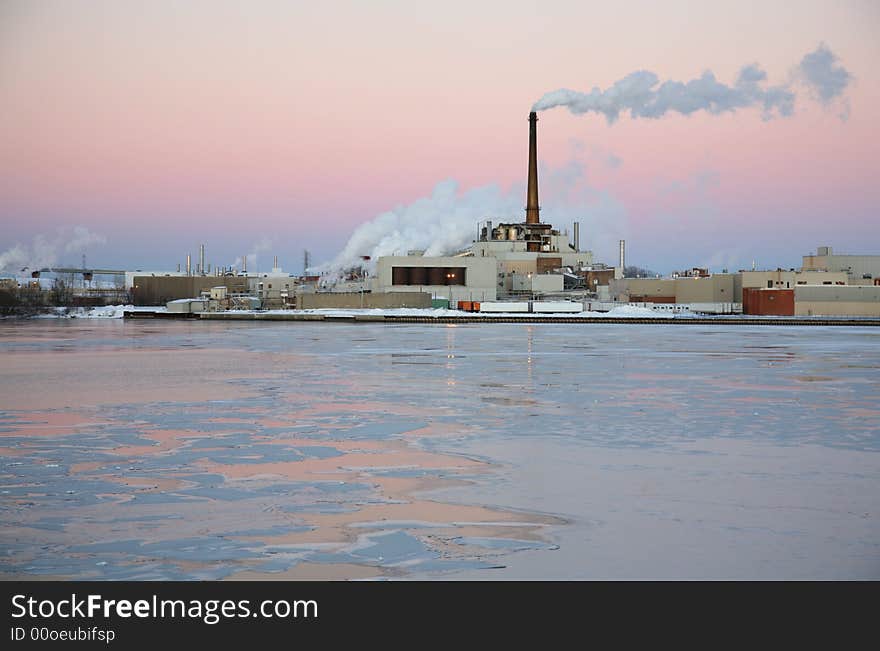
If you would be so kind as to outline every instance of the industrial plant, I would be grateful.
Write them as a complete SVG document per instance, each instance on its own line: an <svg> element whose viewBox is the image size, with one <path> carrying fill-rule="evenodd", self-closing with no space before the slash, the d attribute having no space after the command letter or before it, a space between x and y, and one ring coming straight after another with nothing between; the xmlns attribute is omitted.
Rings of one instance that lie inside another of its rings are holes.
<svg viewBox="0 0 880 651"><path fill-rule="evenodd" d="M363 262L336 275L310 275L307 251L302 275L283 271L276 256L270 272L248 271L248 256L242 256L240 266L213 266L206 261L206 245L201 243L195 266L189 253L175 271L113 270L82 268L47 268L28 270L30 278L0 277L0 308L8 313L50 305L85 307L119 303L158 307L165 315L192 316L215 313L331 309L362 309L429 308L501 314L609 312L626 305L662 314L880 317L880 255L836 255L830 246L819 246L815 254L805 255L800 269L745 270L717 273L695 267L663 277L639 277L627 272L625 241L620 239L617 264L596 261L591 250L581 248L580 222L572 223L571 235L542 220L538 185L537 112L529 113L527 193L524 219L480 217L473 241L465 249L441 256L426 255L424 250L409 250L405 254L363 258Z"/></svg>

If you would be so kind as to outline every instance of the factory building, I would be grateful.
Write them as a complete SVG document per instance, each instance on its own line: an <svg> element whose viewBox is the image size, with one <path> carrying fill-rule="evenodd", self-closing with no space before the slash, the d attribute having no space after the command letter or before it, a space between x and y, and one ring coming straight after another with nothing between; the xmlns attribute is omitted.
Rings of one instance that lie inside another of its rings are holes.
<svg viewBox="0 0 880 651"><path fill-rule="evenodd" d="M573 243L567 234L554 229L551 224L541 222L538 198L536 112L529 114L529 148L527 202L524 222L488 221L480 222L474 243L468 249L453 257L424 257L418 252L405 256L380 257L377 263L377 276L374 283L374 291L384 292L400 289L421 288L439 298L446 298L452 301L493 301L499 295L534 298L576 288L593 292L600 281L605 283L615 273L601 265L595 266L611 273L590 276L588 286L585 274L594 267L592 252L579 250L579 223L574 224Z"/></svg>
<svg viewBox="0 0 880 651"><path fill-rule="evenodd" d="M880 317L880 285L849 285L845 286L833 285L807 285L794 288L794 313L799 316L865 316Z"/></svg>
<svg viewBox="0 0 880 651"><path fill-rule="evenodd" d="M167 275L152 275L148 276L134 276L131 290L132 304L139 306L161 305L173 300L195 298L217 286L225 286L230 294L246 294L249 290L247 276L189 276Z"/></svg>
<svg viewBox="0 0 880 651"><path fill-rule="evenodd" d="M807 271L799 271L778 269L774 271L741 271L742 288L792 289L798 286L809 285L848 285L848 279L847 272L832 272L811 270Z"/></svg>
<svg viewBox="0 0 880 651"><path fill-rule="evenodd" d="M683 303L741 303L742 288L741 279L738 274L716 274L709 276L692 276L673 278L634 278L614 279L610 281L610 292L613 300L620 302L658 303L668 304Z"/></svg>
<svg viewBox="0 0 880 651"><path fill-rule="evenodd" d="M792 289L750 288L743 288L743 313L758 315L809 316L861 316L880 317L880 285L798 285Z"/></svg>
<svg viewBox="0 0 880 651"><path fill-rule="evenodd" d="M880 285L847 285L847 272L813 271L777 271L745 271L734 274L644 279L635 278L612 280L610 285L613 301L651 305L686 306L708 310L710 305L723 306L741 304L743 313L756 315L841 316L880 316Z"/></svg>
<svg viewBox="0 0 880 651"><path fill-rule="evenodd" d="M803 256L802 269L806 271L839 272L847 274L847 285L880 285L880 255L846 255L834 254L831 246L819 246L816 255Z"/></svg>
<svg viewBox="0 0 880 651"><path fill-rule="evenodd" d="M633 278L615 279L610 282L610 289L613 300L627 302L662 303L743 303L743 289L792 289L805 286L842 286L847 284L847 276L845 272L778 270L772 271L742 271L735 274L691 275L672 278Z"/></svg>
<svg viewBox="0 0 880 651"><path fill-rule="evenodd" d="M747 287L743 290L742 310L744 314L760 316L793 316L795 312L795 289L781 289L754 287Z"/></svg>
<svg viewBox="0 0 880 651"><path fill-rule="evenodd" d="M592 251L579 251L579 223L574 224L575 241L571 242L568 235L553 228L551 224L541 222L538 195L537 156L537 114L533 111L529 116L529 149L526 218L524 222L509 223L503 222L494 225L488 220L480 224L477 237L469 252L476 257L490 257L500 261L502 273L535 274L561 273L562 268L576 269L593 265Z"/></svg>
<svg viewBox="0 0 880 651"><path fill-rule="evenodd" d="M422 291L440 299L446 299L453 303L460 301L492 301L496 299L496 260L489 258L466 256L446 256L442 257L413 255L406 256L387 256L378 258L374 288L378 293Z"/></svg>
<svg viewBox="0 0 880 651"><path fill-rule="evenodd" d="M279 265L277 256L275 255L271 272L254 273L247 276L249 294L260 299L260 305L265 309L284 309L293 305L298 281L288 273L284 272Z"/></svg>
<svg viewBox="0 0 880 651"><path fill-rule="evenodd" d="M211 265L205 263L205 245L201 245L198 262L194 269L191 263L191 256L187 256L184 271L125 272L125 282L133 303L140 306L168 304L173 303L173 311L198 311L203 303L206 311L218 309L240 309L256 307L267 309L282 309L294 306L294 294L298 292L299 280L280 268L277 255L270 272L247 272L247 256L243 257L241 273L234 272L232 267L216 267L210 273ZM221 300L214 295L219 288L226 292ZM194 308L191 304L192 300L199 302Z"/></svg>
<svg viewBox="0 0 880 651"><path fill-rule="evenodd" d="M564 275L557 273L529 273L525 274L513 272L507 279L510 284L508 293L513 295L534 296L539 296L551 294L558 294L564 291Z"/></svg>

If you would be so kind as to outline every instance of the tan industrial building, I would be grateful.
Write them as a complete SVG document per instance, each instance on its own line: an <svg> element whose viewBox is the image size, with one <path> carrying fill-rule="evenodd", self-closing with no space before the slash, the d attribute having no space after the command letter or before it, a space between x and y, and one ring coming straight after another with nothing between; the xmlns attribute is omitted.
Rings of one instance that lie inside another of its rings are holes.
<svg viewBox="0 0 880 651"><path fill-rule="evenodd" d="M834 254L831 246L819 246L816 255L803 256L802 269L807 271L841 272L846 274L848 278L847 285L871 285L880 284L880 255L846 255Z"/></svg>
<svg viewBox="0 0 880 651"><path fill-rule="evenodd" d="M263 309L281 309L291 306L294 302L294 297L298 284L297 280L276 266L271 272L259 273L247 276L249 293L259 298Z"/></svg>
<svg viewBox="0 0 880 651"><path fill-rule="evenodd" d="M611 295L614 300L627 302L664 303L742 303L742 288L790 289L806 286L846 286L848 274L841 272L776 270L772 271L744 271L733 274L716 274L709 276L685 276L674 278L629 278L612 280L610 284Z"/></svg>
<svg viewBox="0 0 880 651"><path fill-rule="evenodd" d="M495 258L467 256L385 256L378 259L373 288L374 292L424 292L436 298L447 299L451 302L464 301L495 301L497 293L497 267Z"/></svg>
<svg viewBox="0 0 880 651"><path fill-rule="evenodd" d="M742 279L741 287L750 288L789 289L804 285L849 285L847 273L843 272L812 271L799 271L778 269L773 271L741 271L739 275Z"/></svg>
<svg viewBox="0 0 880 651"><path fill-rule="evenodd" d="M561 293L564 289L564 278L562 274L518 273L514 272L508 278L510 285L510 293L526 295L537 298L546 294L556 294Z"/></svg>
<svg viewBox="0 0 880 651"><path fill-rule="evenodd" d="M718 274L706 277L650 278L628 278L611 280L609 285L612 298L619 302L672 303L729 303L742 302L742 285L738 274Z"/></svg>
<svg viewBox="0 0 880 651"><path fill-rule="evenodd" d="M143 306L163 305L172 300L198 297L202 292L209 291L214 287L225 286L231 294L244 294L248 292L248 278L244 276L205 276L152 275L148 276L134 276L131 291L133 305Z"/></svg>
<svg viewBox="0 0 880 651"><path fill-rule="evenodd" d="M880 285L875 286L857 285L848 286L830 285L809 285L795 287L795 314L799 316L863 316L880 317Z"/></svg>

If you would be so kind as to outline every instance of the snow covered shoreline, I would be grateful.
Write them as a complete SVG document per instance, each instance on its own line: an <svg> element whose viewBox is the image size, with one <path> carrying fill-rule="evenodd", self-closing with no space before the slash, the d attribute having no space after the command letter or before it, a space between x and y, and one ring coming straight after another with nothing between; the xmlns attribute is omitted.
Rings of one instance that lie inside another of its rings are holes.
<svg viewBox="0 0 880 651"><path fill-rule="evenodd" d="M121 319L126 311L161 312L166 312L166 307L145 307L129 305L111 305L109 306L83 307L57 307L49 308L50 311L36 315L32 318L52 319L56 318L65 319L77 318L92 319Z"/></svg>
<svg viewBox="0 0 880 651"><path fill-rule="evenodd" d="M656 311L641 306L620 305L607 312L545 313L507 312L469 312L451 309L412 308L334 309L286 310L229 310L219 313L242 317L246 315L263 316L277 315L302 316L312 315L333 318L380 317L416 317L424 319L465 317L470 318L526 317L577 319L626 318L641 319L648 318L662 320L687 320L692 318L725 320L733 318L739 321L743 319L764 320L768 317L741 315L711 315L688 312L673 313ZM8 318L66 319L123 319L125 312L166 313L167 309L163 306L112 305L108 306L71 308L55 307L44 313L27 316L13 316ZM810 320L855 320L851 317L814 316ZM775 319L801 320L805 317L771 317Z"/></svg>
<svg viewBox="0 0 880 651"><path fill-rule="evenodd" d="M407 316L433 318L462 317L460 316L475 317L524 316L530 313L472 312L450 309L413 308L335 309L326 308L305 310L227 310L226 313L243 314L261 314L320 315L333 317L362 316ZM55 319L69 319L73 318L92 319L122 319L125 312L168 312L165 306L112 305L109 306L65 308L59 307L50 308L48 312L35 315L30 318ZM638 317L672 318L672 314L660 313L646 308L622 305L613 309L609 312L541 313L536 315L544 317Z"/></svg>

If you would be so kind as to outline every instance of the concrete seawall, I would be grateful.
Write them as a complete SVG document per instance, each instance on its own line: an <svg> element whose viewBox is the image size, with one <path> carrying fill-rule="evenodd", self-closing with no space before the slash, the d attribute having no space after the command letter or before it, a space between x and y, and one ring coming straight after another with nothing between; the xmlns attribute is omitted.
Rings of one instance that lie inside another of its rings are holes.
<svg viewBox="0 0 880 651"><path fill-rule="evenodd" d="M880 319L777 317L597 317L522 315L476 316L472 315L452 316L433 316L353 314L334 315L273 312L207 312L196 315L174 315L178 318L195 316L203 320L248 321L267 321L365 323L469 324L492 323L554 323L577 324L640 324L663 325L744 325L748 326L765 325L792 326L849 326L880 327ZM125 312L125 318L172 318L167 313L155 312Z"/></svg>

